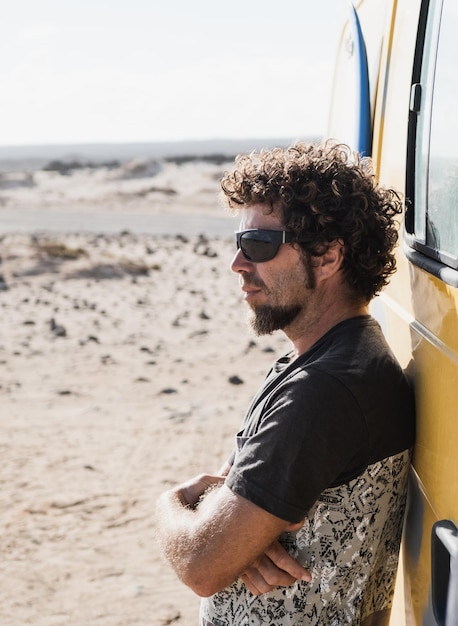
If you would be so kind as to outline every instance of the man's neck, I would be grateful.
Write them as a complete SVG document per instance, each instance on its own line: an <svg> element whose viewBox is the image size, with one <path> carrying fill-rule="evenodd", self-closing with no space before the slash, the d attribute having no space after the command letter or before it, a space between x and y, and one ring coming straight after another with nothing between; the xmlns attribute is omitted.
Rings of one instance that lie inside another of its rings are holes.
<svg viewBox="0 0 458 626"><path fill-rule="evenodd" d="M368 315L368 305L350 304L340 307L335 305L326 310L316 314L314 319L300 320L289 327L283 330L292 343L294 351L297 357L309 350L314 344L332 328L341 322L359 316Z"/></svg>

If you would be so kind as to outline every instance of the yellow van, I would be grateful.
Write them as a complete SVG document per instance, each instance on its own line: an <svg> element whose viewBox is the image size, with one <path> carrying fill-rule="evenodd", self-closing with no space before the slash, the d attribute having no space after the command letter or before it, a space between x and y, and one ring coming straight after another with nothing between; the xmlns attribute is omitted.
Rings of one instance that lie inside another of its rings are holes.
<svg viewBox="0 0 458 626"><path fill-rule="evenodd" d="M410 486L392 626L458 626L458 215L458 0L363 0L350 9L349 18L343 29L337 56L328 135L373 157L378 180L406 194L406 210L400 225L400 244L398 250L398 270L390 285L374 303L373 314L380 322L395 353L414 380L417 406L417 435Z"/></svg>

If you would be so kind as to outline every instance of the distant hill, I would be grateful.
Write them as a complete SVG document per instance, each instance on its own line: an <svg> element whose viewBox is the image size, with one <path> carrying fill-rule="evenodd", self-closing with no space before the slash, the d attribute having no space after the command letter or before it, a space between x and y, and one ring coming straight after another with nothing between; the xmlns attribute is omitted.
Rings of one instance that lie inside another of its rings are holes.
<svg viewBox="0 0 458 626"><path fill-rule="evenodd" d="M239 153L277 146L286 146L296 140L312 141L318 138L299 137L298 138L246 139L219 139L196 141L127 143L103 143L83 144L0 146L0 173L5 172L41 169L51 161L68 161L97 164L115 160L123 162L136 158L152 158L156 159L173 158L185 160L195 157L203 157L211 155L226 155L229 159Z"/></svg>

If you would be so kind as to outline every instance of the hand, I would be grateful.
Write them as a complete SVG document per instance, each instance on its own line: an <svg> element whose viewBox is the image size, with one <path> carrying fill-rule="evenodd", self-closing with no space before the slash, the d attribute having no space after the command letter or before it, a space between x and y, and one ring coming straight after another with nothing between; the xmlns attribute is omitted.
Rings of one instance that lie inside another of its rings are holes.
<svg viewBox="0 0 458 626"><path fill-rule="evenodd" d="M278 541L275 541L248 569L244 571L240 577L249 590L254 595L260 595L266 593L276 587L281 586L289 586L300 580L307 582L311 582L311 574L304 568L292 557L288 553Z"/></svg>
<svg viewBox="0 0 458 626"><path fill-rule="evenodd" d="M201 474L180 485L176 488L176 492L183 506L195 508L200 498L210 487L221 484L225 481L223 476L205 474Z"/></svg>

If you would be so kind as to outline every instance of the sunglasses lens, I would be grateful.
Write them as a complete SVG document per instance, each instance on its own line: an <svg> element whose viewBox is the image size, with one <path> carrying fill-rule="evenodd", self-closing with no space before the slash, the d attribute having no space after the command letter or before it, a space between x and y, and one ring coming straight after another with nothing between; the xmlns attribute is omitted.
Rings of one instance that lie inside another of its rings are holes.
<svg viewBox="0 0 458 626"><path fill-rule="evenodd" d="M279 243L276 243L270 233L266 232L254 231L252 232L248 231L241 234L239 242L242 252L247 259L256 263L267 261L273 258L276 254L279 247Z"/></svg>

